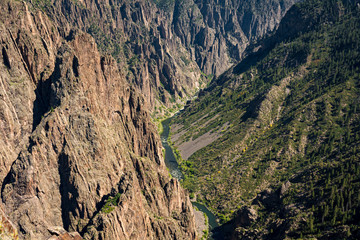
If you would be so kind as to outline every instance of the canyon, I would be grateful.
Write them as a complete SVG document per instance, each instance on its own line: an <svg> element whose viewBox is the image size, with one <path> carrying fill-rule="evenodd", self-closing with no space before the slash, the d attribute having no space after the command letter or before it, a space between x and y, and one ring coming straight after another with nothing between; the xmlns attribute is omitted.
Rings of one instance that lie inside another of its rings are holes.
<svg viewBox="0 0 360 240"><path fill-rule="evenodd" d="M148 112L159 106L166 110L174 103L185 101L208 82L208 75L218 75L230 65L230 59L238 59L242 50L253 35L261 35L274 28L287 6L274 6L274 20L262 28L252 26L232 43L239 45L236 56L229 57L224 37L215 38L216 34L225 35L240 27L232 12L221 12L220 4L212 11L215 15L206 16L206 25L202 19L208 7L216 4L198 5L190 1L174 1L168 10L161 8L162 4L145 1L98 2L94 1L38 1L22 2L7 0L1 2L1 95L0 115L1 129L0 167L1 195L1 238L19 239L197 239L192 207L188 195L176 179L170 178L165 166L160 139ZM232 29L225 28L225 23L233 25ZM222 24L215 28L214 19ZM183 9L189 10L184 16ZM268 21L264 16L261 21Z"/></svg>
<svg viewBox="0 0 360 240"><path fill-rule="evenodd" d="M357 239L359 235L358 221L359 211L359 110L359 60L359 0L324 1L306 0L299 3L295 0L222 1L214 0L118 0L31 0L27 1L3 0L0 4L0 173L1 196L0 207L0 239L200 239L203 235L198 231L191 198L207 206L222 223L216 230L229 239L337 238ZM169 140L179 164L177 175L169 173L159 132L160 122L184 107L175 117L167 121L170 126Z"/></svg>
<svg viewBox="0 0 360 240"><path fill-rule="evenodd" d="M243 52L250 42L262 37L276 28L280 20L285 13L296 0L248 1L199 1L189 0L181 1L176 0L99 1L90 0L76 1L64 0L48 1L36 1L37 6L47 12L50 17L67 31L71 28L79 29L92 35L95 39L101 51L112 55L117 61L122 72L128 81L142 93L150 110L155 117L168 116L182 105L200 89L206 86L213 77L221 74L236 62L240 60Z"/></svg>

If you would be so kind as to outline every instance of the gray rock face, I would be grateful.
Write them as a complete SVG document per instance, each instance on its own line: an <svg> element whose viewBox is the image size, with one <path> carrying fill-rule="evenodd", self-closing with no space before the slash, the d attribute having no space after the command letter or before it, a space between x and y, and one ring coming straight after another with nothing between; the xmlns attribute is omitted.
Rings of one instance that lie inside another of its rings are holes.
<svg viewBox="0 0 360 240"><path fill-rule="evenodd" d="M276 1L278 0L254 2L256 1L217 1L213 0L207 1L180 1L175 5L174 16L174 26L175 32L180 38L183 44L189 48L193 45L194 58L202 71L208 74L219 75L229 68L233 63L240 60L243 52L250 42L265 35L267 33L275 29L287 10L296 2L296 0L284 1Z"/></svg>
<svg viewBox="0 0 360 240"><path fill-rule="evenodd" d="M286 181L286 183L283 183L280 189L280 197L281 197L287 192L291 185L290 181Z"/></svg>

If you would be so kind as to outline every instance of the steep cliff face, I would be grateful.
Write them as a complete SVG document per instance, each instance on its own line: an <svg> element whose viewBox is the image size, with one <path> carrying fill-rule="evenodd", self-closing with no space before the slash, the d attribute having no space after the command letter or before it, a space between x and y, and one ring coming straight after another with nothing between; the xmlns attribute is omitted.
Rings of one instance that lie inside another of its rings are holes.
<svg viewBox="0 0 360 240"><path fill-rule="evenodd" d="M160 140L145 108L144 99L130 86L115 60L110 55L103 56L99 53L94 39L86 33L71 30L70 24L63 23L64 28L52 21L40 11L35 11L25 3L4 1L0 4L1 16L1 96L0 114L1 126L1 196L8 219L16 226L22 239L67 239L175 239L196 239L196 233L191 204L187 195L176 180L170 179L163 160Z"/></svg>
<svg viewBox="0 0 360 240"><path fill-rule="evenodd" d="M192 47L194 58L201 70L207 74L219 75L225 71L235 63L241 59L242 54L245 49L252 41L262 37L267 33L275 29L283 16L286 12L297 0L281 1L274 0L270 1L204 1L198 0L196 1L188 0L186 1L176 1L174 13L174 28L176 33L181 39L183 44L189 48Z"/></svg>
<svg viewBox="0 0 360 240"><path fill-rule="evenodd" d="M37 1L33 4L46 12L64 29L60 31L68 32L71 27L76 27L91 34L96 39L101 51L112 54L120 65L124 76L144 94L146 101L155 114L159 115L164 114L164 109L172 107L177 103L183 103L210 80L212 76L221 74L235 62L241 60L241 55L247 45L253 40L259 38L276 27L281 18L287 10L296 0L277 1L196 1L192 0L178 1L165 0L149 1L142 0L132 1L103 1L85 0L81 1L59 0Z"/></svg>
<svg viewBox="0 0 360 240"><path fill-rule="evenodd" d="M1 125L2 129L0 138L1 144L0 157L1 163L0 178L4 179L13 161L27 142L30 135L40 120L43 113L47 110L44 101L40 98L41 92L41 88L36 87L45 84L44 79L49 77L54 67L56 49L60 42L60 38L58 33L51 30L55 27L47 21L44 21L44 17L41 13L33 14L29 11L28 6L24 5L20 7L6 1L1 4L1 38L2 57L1 60L1 73L0 77L1 83Z"/></svg>
<svg viewBox="0 0 360 240"><path fill-rule="evenodd" d="M192 61L189 52L182 44L179 38L174 35L171 26L171 14L160 9L151 1L98 1L88 0L75 2L66 0L56 0L47 5L41 2L36 6L41 8L59 24L67 35L71 26L89 33L95 38L101 51L112 54L119 64L122 73L127 79L131 83L143 93L148 107L153 108L157 106L159 115L166 108L174 105L193 95L199 88L204 87L208 80L202 74L197 64Z"/></svg>

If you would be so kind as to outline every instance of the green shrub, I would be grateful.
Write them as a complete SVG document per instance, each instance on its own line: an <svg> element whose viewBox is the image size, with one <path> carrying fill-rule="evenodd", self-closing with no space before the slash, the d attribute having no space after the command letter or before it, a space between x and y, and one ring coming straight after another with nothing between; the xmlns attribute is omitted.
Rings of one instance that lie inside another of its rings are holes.
<svg viewBox="0 0 360 240"><path fill-rule="evenodd" d="M115 206L117 206L119 202L121 195L122 194L118 193L115 196L111 197L111 196L106 200L104 205L101 209L101 213L102 212L107 214L111 212L115 209Z"/></svg>

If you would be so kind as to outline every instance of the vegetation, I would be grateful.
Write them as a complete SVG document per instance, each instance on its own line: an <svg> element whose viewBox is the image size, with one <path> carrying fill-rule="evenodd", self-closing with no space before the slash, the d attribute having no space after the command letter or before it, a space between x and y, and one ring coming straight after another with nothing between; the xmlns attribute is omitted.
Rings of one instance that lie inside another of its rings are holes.
<svg viewBox="0 0 360 240"><path fill-rule="evenodd" d="M48 10L51 9L52 5L51 1L49 0L35 0L33 1L32 2L32 3L34 6L35 7L42 10L44 12L50 11Z"/></svg>
<svg viewBox="0 0 360 240"><path fill-rule="evenodd" d="M124 56L126 56L126 50L125 50L121 47L123 43L124 39L121 32L118 30L114 30L114 34L109 34L105 33L102 27L101 27L96 19L93 19L89 24L86 31L96 40L97 44L98 47L101 52L110 54L119 62L123 60Z"/></svg>
<svg viewBox="0 0 360 240"><path fill-rule="evenodd" d="M172 10L174 6L175 2L175 0L153 0L159 9L161 9L165 11L166 12L168 12Z"/></svg>
<svg viewBox="0 0 360 240"><path fill-rule="evenodd" d="M225 222L236 215L237 210L244 205L252 205L257 194L268 188L275 191L288 180L292 185L275 208L268 208L258 202L256 207L259 215L257 223L248 229L264 229L263 233L270 237L278 233L275 222L279 219L289 221L288 236L298 238L337 236L343 231L349 238L359 232L360 200L360 33L360 13L355 1L309 0L297 5L305 19L313 24L307 29L284 39L279 43L254 58L250 57L217 79L172 122L184 126L178 132L187 130L180 140L194 139L208 132L221 132L222 137L195 153L180 165L185 177L182 184L193 193L197 193L214 212ZM294 212L284 216L283 209L294 208Z"/></svg>
<svg viewBox="0 0 360 240"><path fill-rule="evenodd" d="M101 213L102 212L106 214L107 214L113 211L118 204L120 200L121 195L122 194L118 193L114 196L109 196L105 202L105 203L101 209Z"/></svg>

